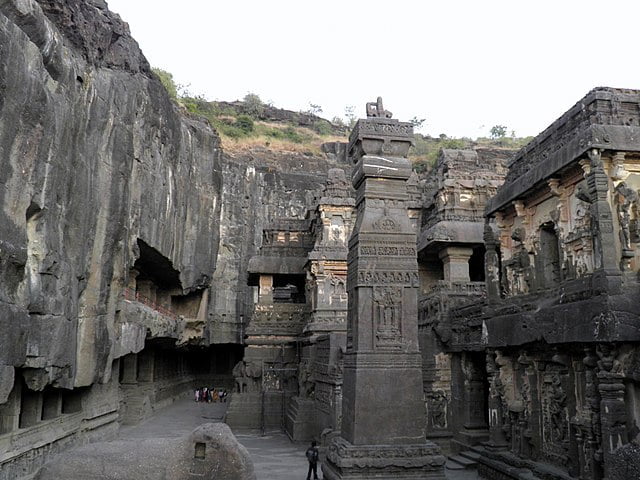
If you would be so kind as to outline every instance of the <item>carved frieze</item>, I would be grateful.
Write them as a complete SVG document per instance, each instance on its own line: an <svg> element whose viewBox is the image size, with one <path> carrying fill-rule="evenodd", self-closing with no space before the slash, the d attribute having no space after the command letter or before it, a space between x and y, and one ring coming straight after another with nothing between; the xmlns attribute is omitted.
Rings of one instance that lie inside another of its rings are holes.
<svg viewBox="0 0 640 480"><path fill-rule="evenodd" d="M393 285L403 285L415 287L419 286L419 276L417 272L413 272L392 270L388 270L376 269L377 270L365 271L359 271L357 274L357 286Z"/></svg>
<svg viewBox="0 0 640 480"><path fill-rule="evenodd" d="M411 246L401 245L370 245L360 244L360 256L410 256L412 257L416 255L416 248Z"/></svg>

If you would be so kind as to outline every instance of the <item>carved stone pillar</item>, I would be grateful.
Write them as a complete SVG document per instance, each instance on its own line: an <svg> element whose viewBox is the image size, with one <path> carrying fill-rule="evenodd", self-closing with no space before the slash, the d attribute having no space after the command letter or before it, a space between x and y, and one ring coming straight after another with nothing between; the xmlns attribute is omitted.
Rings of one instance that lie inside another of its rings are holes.
<svg viewBox="0 0 640 480"><path fill-rule="evenodd" d="M488 408L489 426L489 441L487 447L493 450L506 450L508 446L503 419L507 413L505 410L504 399L504 387L499 375L499 368L495 360L495 352L489 351L486 356L486 364L489 386Z"/></svg>
<svg viewBox="0 0 640 480"><path fill-rule="evenodd" d="M269 304L273 303L273 276L269 275L260 275L259 282L259 303L265 304Z"/></svg>
<svg viewBox="0 0 640 480"><path fill-rule="evenodd" d="M587 176L588 191L591 202L591 224L594 247L594 270L603 270L607 278L613 281L612 287L620 286L621 277L618 255L616 251L613 224L612 211L608 200L609 188L609 179L604 170L600 150L595 148L588 150L590 162L590 170Z"/></svg>
<svg viewBox="0 0 640 480"><path fill-rule="evenodd" d="M577 432L577 438L581 460L580 466L581 478L590 479L602 479L602 474L601 455L598 454L601 442L600 407L600 397L598 389L598 385L596 369L597 365L597 358L594 350L591 346L584 349L585 353L582 363L584 368L585 384L585 389L584 394L585 398L586 418L585 425Z"/></svg>
<svg viewBox="0 0 640 480"><path fill-rule="evenodd" d="M408 198L406 184L412 170L406 155L411 144L412 126L389 118L378 101L378 117L358 121L350 137L350 155L354 162L353 184L356 189L357 220L349 244L347 288L348 292L347 349L344 358L344 374L341 436L335 438L329 446L326 461L322 468L325 479L444 479L444 458L436 445L425 439L425 409L423 398L421 359L417 339L417 312L418 270L416 252L416 237L407 212Z"/></svg>
<svg viewBox="0 0 640 480"><path fill-rule="evenodd" d="M443 261L444 280L450 282L470 282L469 267L469 260L473 252L473 248L457 247L446 247L439 252L439 258Z"/></svg>
<svg viewBox="0 0 640 480"><path fill-rule="evenodd" d="M464 361L466 364L463 369L465 374L465 380L464 425L465 429L472 430L477 430L479 429L486 430L487 426L485 419L486 404L485 400L484 379L481 371L471 355L466 354Z"/></svg>
<svg viewBox="0 0 640 480"><path fill-rule="evenodd" d="M485 245L485 279L487 295L487 299L490 303L497 301L500 297L500 270L498 250L499 243L495 236L493 229L490 224L486 223L484 227L484 233L483 237Z"/></svg>
<svg viewBox="0 0 640 480"><path fill-rule="evenodd" d="M123 363L123 367L122 374L121 383L126 384L137 384L137 354L129 354L120 359Z"/></svg>
<svg viewBox="0 0 640 480"><path fill-rule="evenodd" d="M626 419L625 392L624 377L619 363L616 359L616 350L611 345L599 345L597 352L600 359L597 363L599 368L597 375L598 381L598 389L601 399L600 408L601 442L602 456L604 471L607 472L611 459L614 450L628 442Z"/></svg>

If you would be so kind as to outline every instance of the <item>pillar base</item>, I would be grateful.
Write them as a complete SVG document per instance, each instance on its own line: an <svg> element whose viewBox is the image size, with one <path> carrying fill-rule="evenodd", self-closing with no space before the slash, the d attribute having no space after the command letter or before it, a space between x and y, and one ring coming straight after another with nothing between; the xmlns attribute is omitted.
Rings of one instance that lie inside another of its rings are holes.
<svg viewBox="0 0 640 480"><path fill-rule="evenodd" d="M445 480L444 465L446 460L444 456L440 454L440 447L429 441L420 444L404 445L353 445L341 437L335 437L329 446L325 461L322 466L323 478L327 480L359 479L378 480L425 479Z"/></svg>

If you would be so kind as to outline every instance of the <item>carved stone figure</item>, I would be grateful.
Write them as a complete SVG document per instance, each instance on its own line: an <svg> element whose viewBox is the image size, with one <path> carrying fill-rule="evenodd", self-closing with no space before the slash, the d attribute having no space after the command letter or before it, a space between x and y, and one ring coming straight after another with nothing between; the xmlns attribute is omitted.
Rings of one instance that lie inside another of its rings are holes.
<svg viewBox="0 0 640 480"><path fill-rule="evenodd" d="M392 112L385 110L383 106L382 97L377 97L377 102L368 102L366 105L366 113L368 118L374 117L383 118L392 118Z"/></svg>
<svg viewBox="0 0 640 480"><path fill-rule="evenodd" d="M300 362L298 370L298 384L299 396L303 398L309 398L313 397L314 390L315 386L312 376L311 368L308 361L304 360Z"/></svg>
<svg viewBox="0 0 640 480"><path fill-rule="evenodd" d="M599 360L597 361L597 365L601 372L614 373L620 373L622 370L622 365L616 358L617 353L615 349L612 345L606 344L599 344L596 350Z"/></svg>
<svg viewBox="0 0 640 480"><path fill-rule="evenodd" d="M259 392L261 389L262 365L259 362L251 361L246 363L245 371L247 379L248 379L247 383L248 391L255 392Z"/></svg>
<svg viewBox="0 0 640 480"><path fill-rule="evenodd" d="M335 275L330 275L330 283L332 287L332 295L342 296L346 294L346 289L345 280Z"/></svg>
<svg viewBox="0 0 640 480"><path fill-rule="evenodd" d="M246 369L244 361L239 361L234 367L232 371L235 381L236 389L237 393L242 393L246 391L247 387L247 382Z"/></svg>
<svg viewBox="0 0 640 480"><path fill-rule="evenodd" d="M441 389L427 394L427 408L429 416L429 427L436 429L447 429L447 406L448 402L446 394Z"/></svg>
<svg viewBox="0 0 640 480"><path fill-rule="evenodd" d="M508 280L510 280L509 291L514 294L521 293L526 293L530 291L532 284L532 275L529 254L526 249L524 243L526 235L524 228L518 227L513 232L511 237L514 242L512 259L504 263L508 270Z"/></svg>
<svg viewBox="0 0 640 480"><path fill-rule="evenodd" d="M621 182L615 189L616 194L617 206L616 206L620 228L620 240L624 250L631 250L631 244L630 217L632 205L638 205L638 193L627 186L625 182Z"/></svg>
<svg viewBox="0 0 640 480"><path fill-rule="evenodd" d="M549 409L551 424L552 437L554 440L559 442L564 441L566 434L566 421L565 408L567 396L564 392L559 375L555 374L552 379L552 382L549 391Z"/></svg>

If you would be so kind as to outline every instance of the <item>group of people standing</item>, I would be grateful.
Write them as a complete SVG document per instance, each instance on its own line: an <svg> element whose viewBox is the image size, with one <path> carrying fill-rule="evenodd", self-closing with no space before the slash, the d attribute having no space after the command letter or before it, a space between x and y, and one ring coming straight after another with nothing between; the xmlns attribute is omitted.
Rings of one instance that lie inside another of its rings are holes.
<svg viewBox="0 0 640 480"><path fill-rule="evenodd" d="M194 394L196 402L205 402L209 403L214 402L226 402L228 394L226 389L219 389L204 387L202 387L195 390Z"/></svg>

